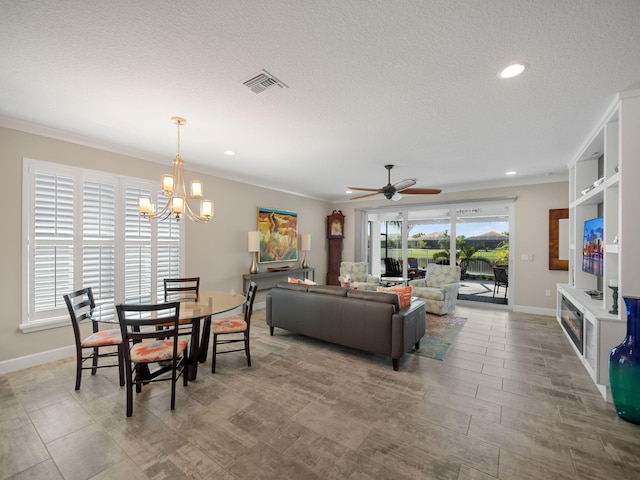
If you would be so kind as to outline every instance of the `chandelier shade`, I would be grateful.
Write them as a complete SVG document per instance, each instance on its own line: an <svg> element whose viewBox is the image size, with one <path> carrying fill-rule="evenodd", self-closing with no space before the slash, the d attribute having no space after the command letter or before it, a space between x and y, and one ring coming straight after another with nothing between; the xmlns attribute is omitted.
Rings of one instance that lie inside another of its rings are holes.
<svg viewBox="0 0 640 480"><path fill-rule="evenodd" d="M180 127L186 124L186 119L179 117L171 117L172 121L177 124L177 154L173 162L173 173L161 175L161 189L167 200L163 208L157 211L154 202L148 197L139 197L139 213L147 218L163 220L172 217L178 220L186 216L190 220L201 223L207 223L214 215L214 204L212 200L203 199L203 183L197 179L190 182L190 195L187 195L184 174L184 162L180 155ZM193 210L188 201L200 200L200 209L198 214Z"/></svg>

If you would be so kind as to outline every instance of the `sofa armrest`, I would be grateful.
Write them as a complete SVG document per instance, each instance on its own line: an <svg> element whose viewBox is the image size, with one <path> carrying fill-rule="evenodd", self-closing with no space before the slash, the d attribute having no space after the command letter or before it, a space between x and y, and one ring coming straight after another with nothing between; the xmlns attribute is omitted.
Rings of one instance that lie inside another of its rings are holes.
<svg viewBox="0 0 640 480"><path fill-rule="evenodd" d="M399 359L415 345L424 336L426 329L426 324L425 320L426 314L426 307L425 302L418 300L413 300L409 306L392 315L392 324L391 357L394 359ZM396 369L396 362L394 360L394 369Z"/></svg>

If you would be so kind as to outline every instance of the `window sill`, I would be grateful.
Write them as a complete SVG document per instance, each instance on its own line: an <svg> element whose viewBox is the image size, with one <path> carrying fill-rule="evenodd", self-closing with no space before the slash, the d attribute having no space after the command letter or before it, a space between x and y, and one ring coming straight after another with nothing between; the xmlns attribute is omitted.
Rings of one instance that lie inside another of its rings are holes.
<svg viewBox="0 0 640 480"><path fill-rule="evenodd" d="M23 333L28 333L66 326L70 325L70 319L66 317L47 320L37 321L19 324L19 330Z"/></svg>

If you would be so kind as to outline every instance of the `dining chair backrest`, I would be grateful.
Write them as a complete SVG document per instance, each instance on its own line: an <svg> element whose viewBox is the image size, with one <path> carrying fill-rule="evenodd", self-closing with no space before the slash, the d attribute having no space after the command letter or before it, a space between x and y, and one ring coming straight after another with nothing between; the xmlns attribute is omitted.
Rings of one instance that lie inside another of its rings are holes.
<svg viewBox="0 0 640 480"><path fill-rule="evenodd" d="M91 312L95 307L95 302L91 287L87 287L67 294L63 297L67 306L71 320L77 346L82 342L81 332L79 328L79 324L88 319ZM98 331L98 327L96 323L92 321L94 333Z"/></svg>
<svg viewBox="0 0 640 480"><path fill-rule="evenodd" d="M191 277L187 278L164 278L164 302L175 301L198 301L199 297L199 289L200 277Z"/></svg>
<svg viewBox="0 0 640 480"><path fill-rule="evenodd" d="M243 306L244 320L247 324L247 329L249 329L250 325L253 307L254 302L258 286L256 282L250 281L247 289L245 302Z"/></svg>
<svg viewBox="0 0 640 480"><path fill-rule="evenodd" d="M176 301L175 302L156 304L120 304L116 306L118 316L123 340L123 343L130 345L149 339L167 338L170 339L175 336L174 343L177 338L178 332L180 308L180 302ZM165 327L161 330L152 327ZM127 349L125 349L125 356L128 355Z"/></svg>

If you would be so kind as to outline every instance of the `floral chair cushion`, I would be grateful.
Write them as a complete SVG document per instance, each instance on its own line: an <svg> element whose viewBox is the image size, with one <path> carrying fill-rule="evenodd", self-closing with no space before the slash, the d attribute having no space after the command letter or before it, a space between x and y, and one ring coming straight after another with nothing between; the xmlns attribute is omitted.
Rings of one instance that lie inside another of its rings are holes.
<svg viewBox="0 0 640 480"><path fill-rule="evenodd" d="M247 330L247 325L245 321L240 319L221 319L213 322L212 326L212 330L213 334L223 334L236 333L243 332Z"/></svg>
<svg viewBox="0 0 640 480"><path fill-rule="evenodd" d="M121 331L118 329L111 329L97 332L84 339L81 344L81 348L87 348L104 346L111 345L118 345L122 343Z"/></svg>
<svg viewBox="0 0 640 480"><path fill-rule="evenodd" d="M170 360L173 358L173 340L155 340L153 341L147 341L134 344L130 350L131 361L138 363L143 363L156 362ZM177 352L180 356L187 348L188 344L188 340L180 340L178 343Z"/></svg>

